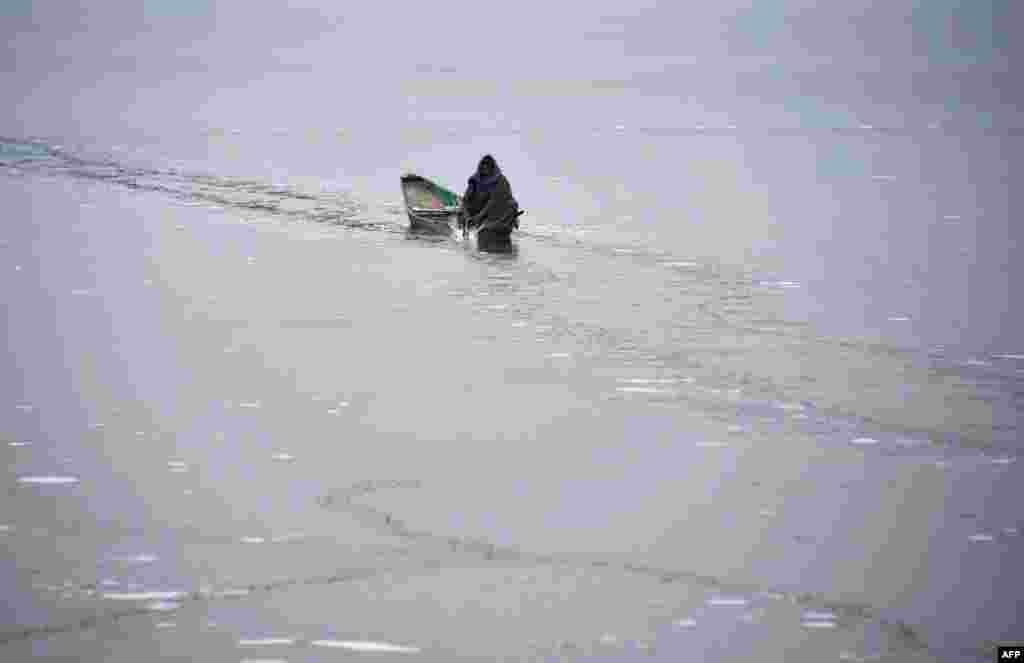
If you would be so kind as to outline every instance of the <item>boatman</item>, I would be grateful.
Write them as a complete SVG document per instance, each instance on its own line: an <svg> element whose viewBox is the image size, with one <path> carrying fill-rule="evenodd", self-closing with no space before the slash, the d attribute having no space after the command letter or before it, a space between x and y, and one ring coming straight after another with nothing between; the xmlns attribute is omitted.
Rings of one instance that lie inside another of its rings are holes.
<svg viewBox="0 0 1024 663"><path fill-rule="evenodd" d="M488 154L481 158L475 174L470 177L463 199L462 219L465 228L477 227L486 222L502 223L507 222L511 228L518 228L518 204L512 194L510 185L498 166L494 157Z"/></svg>

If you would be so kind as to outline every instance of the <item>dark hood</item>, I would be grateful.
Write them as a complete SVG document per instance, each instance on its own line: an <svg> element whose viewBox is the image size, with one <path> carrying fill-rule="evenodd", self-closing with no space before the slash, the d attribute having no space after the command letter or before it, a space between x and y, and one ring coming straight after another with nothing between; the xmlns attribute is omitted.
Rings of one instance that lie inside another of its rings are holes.
<svg viewBox="0 0 1024 663"><path fill-rule="evenodd" d="M481 191L488 192L494 188L502 176L501 170L493 156L488 154L481 158L473 178ZM491 165L493 172L490 176L485 178L481 173L482 167L488 163Z"/></svg>
<svg viewBox="0 0 1024 663"><path fill-rule="evenodd" d="M500 172L500 169L495 159L492 155L488 154L482 157L478 163L477 172L479 174L484 165L489 164L496 172Z"/></svg>

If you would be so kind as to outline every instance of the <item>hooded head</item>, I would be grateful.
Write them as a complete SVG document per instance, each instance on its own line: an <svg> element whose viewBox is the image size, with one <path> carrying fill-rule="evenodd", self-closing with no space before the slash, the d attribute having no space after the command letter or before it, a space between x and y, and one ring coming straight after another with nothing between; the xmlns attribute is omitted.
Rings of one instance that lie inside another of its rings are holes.
<svg viewBox="0 0 1024 663"><path fill-rule="evenodd" d="M500 173L500 170L493 156L487 154L481 158L477 168L477 174L482 179L490 179Z"/></svg>

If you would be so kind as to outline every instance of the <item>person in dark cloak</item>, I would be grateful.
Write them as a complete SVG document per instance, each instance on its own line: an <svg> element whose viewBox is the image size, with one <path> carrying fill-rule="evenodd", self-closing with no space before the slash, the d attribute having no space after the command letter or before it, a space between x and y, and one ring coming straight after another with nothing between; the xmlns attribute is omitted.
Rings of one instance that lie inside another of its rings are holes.
<svg viewBox="0 0 1024 663"><path fill-rule="evenodd" d="M518 204L512 194L510 184L498 166L494 157L488 154L481 158L476 171L469 179L466 191L463 197L463 225L467 228L477 227L486 222L497 224L508 223L511 228L519 228L518 217L519 211Z"/></svg>

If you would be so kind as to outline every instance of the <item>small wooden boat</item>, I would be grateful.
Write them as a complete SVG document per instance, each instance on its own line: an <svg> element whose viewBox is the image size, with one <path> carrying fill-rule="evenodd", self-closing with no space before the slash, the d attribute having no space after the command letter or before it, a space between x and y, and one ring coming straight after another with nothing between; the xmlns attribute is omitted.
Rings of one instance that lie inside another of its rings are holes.
<svg viewBox="0 0 1024 663"><path fill-rule="evenodd" d="M422 176L411 174L401 176L402 191L411 228L416 231L449 234L457 228L461 200L459 196Z"/></svg>

